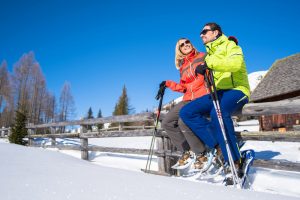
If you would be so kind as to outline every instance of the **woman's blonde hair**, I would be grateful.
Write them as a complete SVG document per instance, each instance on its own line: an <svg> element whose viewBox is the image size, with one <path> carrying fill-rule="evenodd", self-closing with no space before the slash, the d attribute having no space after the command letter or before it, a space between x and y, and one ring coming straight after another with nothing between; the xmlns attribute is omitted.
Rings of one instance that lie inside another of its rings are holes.
<svg viewBox="0 0 300 200"><path fill-rule="evenodd" d="M189 40L186 38L182 38L178 40L176 44L175 51L175 65L178 70L180 69L181 63L183 60L187 55L183 54L180 49L180 45L179 41L184 40ZM196 48L191 44L193 43L190 43L193 50L195 50L195 52L197 52Z"/></svg>

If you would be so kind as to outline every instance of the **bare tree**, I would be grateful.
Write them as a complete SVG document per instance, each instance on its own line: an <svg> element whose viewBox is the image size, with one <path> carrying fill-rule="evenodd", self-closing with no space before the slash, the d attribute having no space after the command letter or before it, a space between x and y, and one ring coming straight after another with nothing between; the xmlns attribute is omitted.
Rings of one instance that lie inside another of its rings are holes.
<svg viewBox="0 0 300 200"><path fill-rule="evenodd" d="M32 82L31 95L30 116L31 117L30 122L31 122L35 124L42 122L42 114L44 106L46 102L44 101L47 93L46 88L46 84L45 79L38 64L36 64L32 66Z"/></svg>
<svg viewBox="0 0 300 200"><path fill-rule="evenodd" d="M20 59L14 66L14 72L13 76L14 88L15 94L14 92L15 101L17 109L22 111L26 110L28 121L31 123L37 124L43 122L44 111L43 108L45 108L47 102L45 100L47 94L46 83L44 76L42 72L39 64L36 60L33 52L29 52L28 54L24 54Z"/></svg>
<svg viewBox="0 0 300 200"><path fill-rule="evenodd" d="M31 97L30 91L31 83L32 66L34 63L34 57L33 53L28 53L30 54L24 54L20 59L14 66L13 81L14 85L15 99L17 107L17 110L29 110L30 104L30 95Z"/></svg>
<svg viewBox="0 0 300 200"><path fill-rule="evenodd" d="M74 116L75 112L75 106L73 97L71 93L71 88L70 83L66 82L65 82L62 89L59 101L59 121L66 121Z"/></svg>
<svg viewBox="0 0 300 200"><path fill-rule="evenodd" d="M57 107L56 100L55 96L48 92L47 93L44 98L44 102L45 102L43 109L44 117L43 115L44 120L42 120L46 123L55 121L56 111L57 113Z"/></svg>
<svg viewBox="0 0 300 200"><path fill-rule="evenodd" d="M13 124L15 110L25 113L28 122L36 124L54 121L56 119L62 121L66 121L74 115L75 110L73 97L71 93L71 88L69 83L65 83L62 89L59 101L60 105L58 115L57 115L57 108L55 96L48 92L46 85L46 81L40 66L35 57L33 52L29 52L24 54L14 66L12 75L10 76L7 70L7 66L6 62L2 62L0 69L0 125Z"/></svg>
<svg viewBox="0 0 300 200"><path fill-rule="evenodd" d="M3 61L0 66L0 126L8 126L12 124L13 116L13 101L11 91L10 76L7 69L7 65L6 61Z"/></svg>

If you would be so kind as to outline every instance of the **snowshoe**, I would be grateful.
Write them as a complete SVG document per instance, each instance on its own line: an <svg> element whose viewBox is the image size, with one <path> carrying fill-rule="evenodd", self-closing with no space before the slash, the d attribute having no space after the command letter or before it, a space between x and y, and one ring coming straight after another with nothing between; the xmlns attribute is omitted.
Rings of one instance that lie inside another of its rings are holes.
<svg viewBox="0 0 300 200"><path fill-rule="evenodd" d="M245 184L248 174L250 167L253 163L255 157L255 153L254 150L246 150L241 152L241 163L237 170L239 181L241 188L245 188ZM223 182L225 186L234 185L232 174L230 171L229 167L227 167L227 170L229 170L229 172L224 172L227 174Z"/></svg>
<svg viewBox="0 0 300 200"><path fill-rule="evenodd" d="M201 176L198 177L197 180L202 181L210 182L211 183L215 183L220 182L221 184L224 179L224 169L223 171L224 167L222 165L221 167L217 166L219 167L214 167L206 172L202 173Z"/></svg>
<svg viewBox="0 0 300 200"><path fill-rule="evenodd" d="M214 168L213 164L215 159L216 149L211 149L211 150L206 152L203 154L201 154L197 155L197 156L194 163L190 166L188 171L179 171L179 172L182 176L187 177L196 176L194 175L200 176L208 171L209 171Z"/></svg>
<svg viewBox="0 0 300 200"><path fill-rule="evenodd" d="M184 152L177 162L177 163L170 168L175 169L181 170L189 168L195 161L196 158L195 153L194 153L191 151L188 151Z"/></svg>
<svg viewBox="0 0 300 200"><path fill-rule="evenodd" d="M199 172L203 173L209 170L210 167L212 166L214 158L216 154L216 149L212 148L214 149L212 149L208 151L203 155L203 154L198 155L195 162L194 163L194 167L193 171L195 172Z"/></svg>
<svg viewBox="0 0 300 200"><path fill-rule="evenodd" d="M242 140L240 140L239 139L238 144L240 150L244 145L246 142Z"/></svg>
<svg viewBox="0 0 300 200"><path fill-rule="evenodd" d="M241 152L242 156L242 164L240 169L239 170L239 174L238 174L241 180L241 185L243 189L245 187L245 183L249 172L249 170L253 163L254 162L255 154L254 150L246 150Z"/></svg>

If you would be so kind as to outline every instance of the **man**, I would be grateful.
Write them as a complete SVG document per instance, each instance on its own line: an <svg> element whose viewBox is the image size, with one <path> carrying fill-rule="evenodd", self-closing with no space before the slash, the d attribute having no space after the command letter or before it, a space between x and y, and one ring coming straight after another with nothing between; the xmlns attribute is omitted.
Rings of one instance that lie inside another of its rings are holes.
<svg viewBox="0 0 300 200"><path fill-rule="evenodd" d="M196 69L196 73L205 74L207 69L212 70L216 87L221 110L228 141L232 156L237 168L239 168L241 155L238 147L231 115L235 111L241 109L248 101L250 94L250 90L246 68L243 54L241 49L234 41L230 41L223 33L220 26L215 23L207 23L203 28L200 34L200 36L206 48L207 54L204 63L198 65ZM220 147L225 160L223 161L228 162L228 154L219 122L218 117L211 99L210 95L206 95L191 102L183 107L180 112L180 116L186 125L190 127L193 132L207 145L211 148L216 148ZM205 117L210 114L210 121Z"/></svg>

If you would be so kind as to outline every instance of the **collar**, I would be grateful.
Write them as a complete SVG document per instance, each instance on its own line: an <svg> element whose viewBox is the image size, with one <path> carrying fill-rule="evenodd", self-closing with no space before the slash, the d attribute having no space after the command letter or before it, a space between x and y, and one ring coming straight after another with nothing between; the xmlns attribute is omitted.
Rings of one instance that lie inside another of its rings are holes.
<svg viewBox="0 0 300 200"><path fill-rule="evenodd" d="M190 63L194 57L196 53L195 49L193 49L189 54L184 57L184 63L189 61Z"/></svg>
<svg viewBox="0 0 300 200"><path fill-rule="evenodd" d="M211 53L209 52L214 51L215 48L227 40L228 40L226 36L225 36L223 33L220 37L213 41L206 44L205 46L208 53Z"/></svg>

